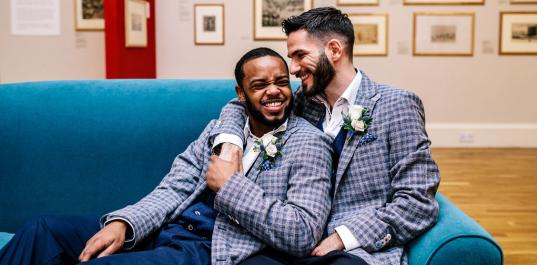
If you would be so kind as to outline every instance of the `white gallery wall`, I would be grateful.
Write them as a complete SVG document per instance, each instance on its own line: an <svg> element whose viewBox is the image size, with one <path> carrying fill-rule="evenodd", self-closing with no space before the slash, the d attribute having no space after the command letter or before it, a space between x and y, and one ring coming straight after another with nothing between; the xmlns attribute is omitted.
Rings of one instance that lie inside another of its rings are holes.
<svg viewBox="0 0 537 265"><path fill-rule="evenodd" d="M6 83L45 80L88 79L105 79L105 48L103 31L75 31L74 0L60 0L60 35L50 36L15 36L11 34L11 28L10 0L0 0L0 83Z"/></svg>
<svg viewBox="0 0 537 265"><path fill-rule="evenodd" d="M500 146L537 147L537 56L498 56L499 12L511 10L537 10L537 5L510 5L507 0L486 0L485 5L469 6L402 6L402 0L380 0L380 6L360 7L339 7L349 13L388 13L389 19L388 56L374 57L355 57L355 64L376 81L390 84L413 91L421 97L426 107L427 128L434 147L453 146L471 147L475 146L496 147ZM284 41L253 41L253 0L157 0L156 5L157 77L164 78L232 79L235 62L243 53L255 47L268 46L286 55L286 45ZM77 32L74 28L74 1L61 0L61 35L41 37L13 36L10 32L10 0L0 0L0 83L46 80L85 79L105 79L105 53L103 32ZM475 12L475 38L474 57L412 57L412 13L425 11L458 12ZM194 46L193 23L193 5L197 3L216 3L225 5L225 46ZM314 0L314 6L335 6L336 0Z"/></svg>
<svg viewBox="0 0 537 265"><path fill-rule="evenodd" d="M521 147L537 147L537 56L498 56L499 22L499 12L510 10L537 10L537 5L510 5L508 0L486 0L486 5L468 6L402 6L402 0L380 0L380 6L357 7L353 6L339 6L345 13L388 13L389 19L388 56L374 57L354 57L355 65L376 81L390 84L413 91L421 97L426 108L427 128L434 147L450 146ZM208 79L233 78L234 65L241 55L250 49L261 46L270 47L285 55L287 44L283 41L253 41L253 0L227 1L165 0L156 2L157 22L157 77L162 78L197 78ZM416 57L412 55L412 12L429 12L475 12L475 30L474 57ZM193 6L197 3L225 3L225 46L194 46L193 25ZM336 0L327 1L315 0L314 6L336 6Z"/></svg>

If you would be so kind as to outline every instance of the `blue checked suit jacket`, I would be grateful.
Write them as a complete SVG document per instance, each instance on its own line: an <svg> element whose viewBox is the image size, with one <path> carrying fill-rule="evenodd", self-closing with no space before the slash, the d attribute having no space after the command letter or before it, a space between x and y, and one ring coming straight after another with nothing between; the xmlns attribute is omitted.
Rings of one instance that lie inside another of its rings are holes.
<svg viewBox="0 0 537 265"><path fill-rule="evenodd" d="M404 251L405 244L432 226L437 221L438 205L434 198L440 179L438 168L431 156L430 143L425 128L425 115L421 100L414 93L373 82L362 72L363 76L355 103L369 109L373 119L372 123L365 134L355 135L352 142L346 141L340 157L338 165L334 167L335 181L335 190L332 207L327 226L328 233L332 234L338 226L345 225L353 234L362 247L348 251L362 258L370 265L407 264L407 257ZM224 125L220 131L241 136L244 119L242 107L235 99L223 108L221 115ZM300 88L296 93L295 113L316 125L325 115L325 106L305 97L303 97Z"/></svg>
<svg viewBox="0 0 537 265"><path fill-rule="evenodd" d="M272 169L260 171L257 166L262 160L260 155L246 176L237 173L217 192L214 205L217 214L212 239L211 256L212 264L236 264L268 245L276 249L298 256L306 256L320 239L330 210L330 182L332 151L329 138L302 118L290 115L286 132L275 135L283 140L282 156L277 158ZM185 151L176 157L170 171L153 191L137 203L105 215L101 219L101 223L114 218L125 218L132 226L135 244L139 242L166 224L174 221L206 188L205 176L211 154L212 140L219 131L220 122L212 120L198 139L189 145Z"/></svg>

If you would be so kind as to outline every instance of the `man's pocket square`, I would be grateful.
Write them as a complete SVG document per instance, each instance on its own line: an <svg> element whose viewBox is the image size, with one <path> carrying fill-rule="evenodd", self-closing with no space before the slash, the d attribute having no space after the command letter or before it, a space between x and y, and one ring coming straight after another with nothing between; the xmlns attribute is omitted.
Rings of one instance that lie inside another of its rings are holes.
<svg viewBox="0 0 537 265"><path fill-rule="evenodd" d="M359 139L358 146L366 144L373 141L377 139L377 136L368 132Z"/></svg>

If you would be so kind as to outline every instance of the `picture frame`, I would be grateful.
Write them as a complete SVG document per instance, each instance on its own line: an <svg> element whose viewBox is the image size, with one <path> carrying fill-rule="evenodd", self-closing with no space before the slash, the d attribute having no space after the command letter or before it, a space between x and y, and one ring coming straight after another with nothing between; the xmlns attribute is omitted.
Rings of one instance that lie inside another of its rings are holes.
<svg viewBox="0 0 537 265"><path fill-rule="evenodd" d="M225 27L224 4L194 4L194 41L195 45L224 45L225 41Z"/></svg>
<svg viewBox="0 0 537 265"><path fill-rule="evenodd" d="M353 49L353 56L387 56L388 52L388 14L360 13L348 14L354 28L355 39Z"/></svg>
<svg viewBox="0 0 537 265"><path fill-rule="evenodd" d="M537 55L537 11L504 11L500 13L500 22L499 55Z"/></svg>
<svg viewBox="0 0 537 265"><path fill-rule="evenodd" d="M418 12L413 14L413 56L473 56L474 46L475 13L436 13Z"/></svg>
<svg viewBox="0 0 537 265"><path fill-rule="evenodd" d="M485 0L403 0L403 5L483 5L485 4Z"/></svg>
<svg viewBox="0 0 537 265"><path fill-rule="evenodd" d="M105 26L104 15L104 0L74 0L75 12L75 31L103 31Z"/></svg>
<svg viewBox="0 0 537 265"><path fill-rule="evenodd" d="M125 47L147 47L148 43L147 20L148 7L149 3L143 0L125 0Z"/></svg>
<svg viewBox="0 0 537 265"><path fill-rule="evenodd" d="M298 15L312 8L313 8L313 0L295 0L291 1L283 0L254 0L253 10L254 14L253 29L254 41L277 41L286 40L286 36L281 27L282 21L288 17Z"/></svg>
<svg viewBox="0 0 537 265"><path fill-rule="evenodd" d="M339 6L378 6L379 4L379 0L337 0L336 5Z"/></svg>

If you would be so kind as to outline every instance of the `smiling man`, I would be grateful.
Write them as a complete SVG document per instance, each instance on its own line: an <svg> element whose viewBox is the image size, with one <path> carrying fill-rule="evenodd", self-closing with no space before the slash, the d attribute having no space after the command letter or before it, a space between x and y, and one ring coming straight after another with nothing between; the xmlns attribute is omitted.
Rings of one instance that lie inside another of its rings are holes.
<svg viewBox="0 0 537 265"><path fill-rule="evenodd" d="M362 71L355 67L353 60L354 31L351 20L339 10L329 7L322 7L307 11L298 16L284 20L283 29L288 36L287 43L288 55L291 59L290 72L301 79L302 87L296 92L294 112L331 137L334 150L333 189L333 203L325 233L325 237L311 253L312 257L299 262L310 264L353 264L384 265L407 264L405 245L435 224L439 207L434 197L440 180L437 166L431 156L430 143L425 130L425 114L421 100L411 92L374 82ZM221 113L222 126L214 144L224 143L221 154L229 160L229 150L241 148L244 137L241 129L245 121L242 106L233 100ZM262 253L244 262L251 264L286 264L278 256L271 253Z"/></svg>
<svg viewBox="0 0 537 265"><path fill-rule="evenodd" d="M44 217L31 221L23 227L0 253L0 264L74 264L80 262L96 264L236 264L267 247L291 256L306 256L321 238L330 207L330 178L332 150L327 136L303 119L291 114L293 102L287 64L279 54L267 48L258 48L248 52L238 62L235 70L237 95L246 107L245 116L248 120L242 128L247 143L243 158L237 152L234 163L224 161L212 154L212 140L220 123L212 120L196 141L190 144L184 152L176 157L171 169L154 191L135 204L105 215L101 219L76 217Z"/></svg>

